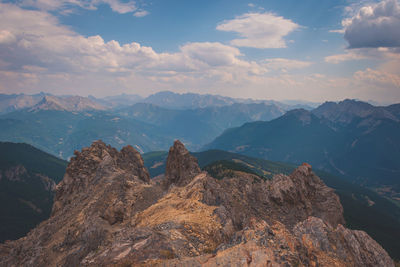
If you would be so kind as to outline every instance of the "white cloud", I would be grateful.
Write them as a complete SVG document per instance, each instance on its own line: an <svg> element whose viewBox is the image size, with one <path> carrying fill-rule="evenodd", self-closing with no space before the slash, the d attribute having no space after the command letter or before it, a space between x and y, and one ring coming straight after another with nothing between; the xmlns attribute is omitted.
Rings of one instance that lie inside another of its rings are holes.
<svg viewBox="0 0 400 267"><path fill-rule="evenodd" d="M71 12L71 7L78 7L86 9L97 9L97 6L102 5L107 5L115 12L122 14L133 12L137 10L136 1L130 1L126 2L119 0L23 0L18 2L20 6L27 7L32 7L40 10L53 11L59 11L67 14ZM140 11L143 15L145 11Z"/></svg>
<svg viewBox="0 0 400 267"><path fill-rule="evenodd" d="M10 32L6 30L1 30L0 33L0 44L4 44L11 43L15 42L16 40L15 36Z"/></svg>
<svg viewBox="0 0 400 267"><path fill-rule="evenodd" d="M179 92L217 93L239 97L247 97L277 99L299 98L317 101L327 99L336 100L345 97L358 98L364 96L381 101L393 101L400 98L399 86L394 83L387 83L377 92L378 83L372 83L370 77L379 77L380 73L359 73L350 79L310 74L295 75L291 70L308 67L312 62L280 58L253 61L246 58L237 47L216 42L196 42L183 44L176 53L159 53L150 48L135 42L122 44L114 40L106 42L100 35L85 37L60 24L56 16L44 11L22 9L16 5L0 3L0 32L3 40L0 44L0 92L5 93L21 92L28 93L47 91L56 94L85 94L106 95L122 93L132 93L147 94L161 90L173 90ZM386 57L388 64L375 71L388 74L387 79L396 81L396 74L389 69L400 70L398 54L394 49L381 49L376 49L376 56Z"/></svg>
<svg viewBox="0 0 400 267"><path fill-rule="evenodd" d="M243 38L231 40L231 44L235 46L242 47L265 48L282 48L286 47L286 43L284 37L301 26L289 20L271 13L248 13L243 15L239 16L234 19L225 21L217 26L217 30L237 33Z"/></svg>
<svg viewBox="0 0 400 267"><path fill-rule="evenodd" d="M373 48L382 47L400 47L400 7L397 0L385 0L375 4L369 4L362 7L355 14L355 15L342 21L345 31L344 38L348 41L350 48L356 48L369 47Z"/></svg>
<svg viewBox="0 0 400 267"><path fill-rule="evenodd" d="M375 70L368 68L364 71L358 71L354 74L354 78L361 81L368 83L374 83L380 85L386 85L393 86L399 88L400 88L400 75L398 75L391 73L378 70Z"/></svg>
<svg viewBox="0 0 400 267"><path fill-rule="evenodd" d="M92 4L92 5L103 4L108 4L113 11L118 13L123 14L135 11L137 8L135 2L136 1L121 2L123 1L117 0L94 0Z"/></svg>
<svg viewBox="0 0 400 267"><path fill-rule="evenodd" d="M331 30L328 32L335 33L344 34L345 33L345 29L337 29L335 30Z"/></svg>
<svg viewBox="0 0 400 267"><path fill-rule="evenodd" d="M7 41L7 45L4 44L0 53L3 69L12 64L13 70L26 72L29 65L32 70L34 65L39 69L47 69L49 73L99 73L111 75L129 75L132 71L147 76L172 76L178 73L193 73L197 71L196 75L203 75L198 72L219 73L231 71L236 67L240 72L253 73L261 73L265 71L262 66L254 62L250 62L240 59L240 51L236 48L216 42L189 43L182 46L178 53L157 53L150 47L142 46L138 43L122 44L113 40L106 43L100 35L86 37L82 36L59 24L58 20L47 12L22 9L14 5L0 3L0 30L3 42Z"/></svg>
<svg viewBox="0 0 400 267"><path fill-rule="evenodd" d="M272 59L265 59L262 63L263 67L264 66L268 69L275 70L279 70L285 72L292 69L300 69L305 68L311 65L312 63L313 62L295 60L283 58L274 58Z"/></svg>
<svg viewBox="0 0 400 267"><path fill-rule="evenodd" d="M3 61L10 61L13 65L14 69L18 69L25 65L31 65L34 63L39 66L48 68L54 72L61 71L115 71L119 71L125 68L137 67L145 62L151 61L158 57L152 48L142 46L135 42L128 44L121 45L115 41L110 41L105 43L101 36L96 36L84 37L59 24L58 20L53 16L46 12L31 10L25 10L10 4L0 4L0 32L7 32L15 37L15 43L2 47L0 54Z"/></svg>
<svg viewBox="0 0 400 267"><path fill-rule="evenodd" d="M136 11L133 15L136 17L143 17L148 15L149 13L149 12L145 10L140 10L142 11Z"/></svg>
<svg viewBox="0 0 400 267"><path fill-rule="evenodd" d="M360 60L369 58L365 54L359 53L352 51L347 51L347 52L343 54L339 54L328 56L324 58L325 62L333 64L338 64L347 61Z"/></svg>
<svg viewBox="0 0 400 267"><path fill-rule="evenodd" d="M18 2L18 4L24 7L32 7L43 10L56 10L65 7L70 4L75 5L82 6L82 4L80 1L62 0L23 0Z"/></svg>
<svg viewBox="0 0 400 267"><path fill-rule="evenodd" d="M190 58L201 61L205 63L210 66L227 66L235 64L238 60L237 57L241 55L239 50L236 48L221 44L216 42L212 43L208 42L204 42L200 43L190 43L185 45L181 47L181 51Z"/></svg>

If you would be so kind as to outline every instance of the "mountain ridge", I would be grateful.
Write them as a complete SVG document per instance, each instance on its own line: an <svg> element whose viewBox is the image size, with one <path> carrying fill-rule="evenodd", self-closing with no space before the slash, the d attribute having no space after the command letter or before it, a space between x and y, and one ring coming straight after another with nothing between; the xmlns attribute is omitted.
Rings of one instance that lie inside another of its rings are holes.
<svg viewBox="0 0 400 267"><path fill-rule="evenodd" d="M277 175L271 180L263 181L254 175L237 172L234 176L218 180L203 172L199 173L196 159L185 156L188 152L178 140L174 143L168 160L173 171L167 171L165 180L150 182L140 154L131 147L123 148L120 152L99 141L76 153L68 167L63 181L57 185L56 199L51 217L29 233L27 237L0 245L1 264L7 266L15 265L22 266L112 266L117 264L134 265L170 266L183 265L199 266L205 264L213 266L219 264L230 265L245 262L257 264L269 262L274 265L323 266L395 266L384 250L364 232L343 228L342 207L336 194L313 173L310 165L302 164L290 175ZM182 160L187 161L186 168L177 168Z"/></svg>
<svg viewBox="0 0 400 267"><path fill-rule="evenodd" d="M395 197L400 188L398 183L400 160L400 144L397 138L400 134L400 123L396 116L389 111L397 107L375 107L369 104L352 100L346 100L338 103L327 102L316 109L311 111L299 110L293 110L278 118L267 122L250 122L236 128L229 129L202 149L221 149L277 161L289 162L298 164L302 161L308 161L318 168L347 178L362 184L378 188L388 184L395 190L391 197Z"/></svg>
<svg viewBox="0 0 400 267"><path fill-rule="evenodd" d="M335 102L326 102L318 107L312 111L313 114L321 118L324 118L333 122L337 122L345 124L349 124L353 120L356 118L363 118L372 117L376 119L387 119L392 120L398 122L397 116L392 114L391 111L396 109L396 105L392 105L387 107L376 107L368 103L363 102L349 99L346 99L337 103Z"/></svg>
<svg viewBox="0 0 400 267"><path fill-rule="evenodd" d="M90 110L106 110L106 107L103 106L92 100L88 98L77 96L56 97L54 96L44 96L43 99L34 106L29 109L30 112L36 112L40 110L54 110L61 111L78 112Z"/></svg>
<svg viewBox="0 0 400 267"><path fill-rule="evenodd" d="M260 100L240 98L235 98L224 96L209 94L187 93L175 93L171 91L161 91L145 97L133 94L124 94L99 98L90 95L87 97L75 95L55 95L44 93L31 95L23 94L13 94L9 95L5 94L0 94L0 113L7 113L28 108L35 109L53 109L58 110L62 109L70 111L98 110L113 109L117 110L123 107L127 107L139 103L143 103L152 104L164 108L181 110L228 106L234 104L264 104L274 106L282 110L288 110L292 108L300 108L313 109L315 102L310 106L308 102L296 101L290 101L282 102L271 100ZM53 108L50 103L46 105L46 98L49 102L53 102ZM37 104L42 101L42 106Z"/></svg>
<svg viewBox="0 0 400 267"><path fill-rule="evenodd" d="M65 159L72 156L74 150L89 145L93 140L102 139L116 147L120 148L125 145L131 144L144 153L153 150L168 149L164 144L169 143L176 139L181 139L192 149L198 149L201 145L211 142L213 138L219 135L227 127L238 126L249 120L264 119L272 119L284 113L274 106L262 104L235 104L231 106L213 107L191 110L172 110L145 103L139 103L129 107L122 108L117 111L87 110L81 112L67 111L65 107L58 107L59 110L39 109L33 111L25 110L16 111L0 116L0 127L4 130L0 131L0 141L25 142Z"/></svg>

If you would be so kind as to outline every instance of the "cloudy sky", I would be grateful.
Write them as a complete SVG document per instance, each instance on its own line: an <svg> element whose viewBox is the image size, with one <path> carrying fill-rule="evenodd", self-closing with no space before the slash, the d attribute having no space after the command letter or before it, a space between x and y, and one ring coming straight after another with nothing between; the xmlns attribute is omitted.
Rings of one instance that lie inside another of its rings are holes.
<svg viewBox="0 0 400 267"><path fill-rule="evenodd" d="M28 0L0 1L0 93L36 93L41 91L57 94L71 94L103 96L125 93L145 95L160 91L208 93L239 97L282 100L287 99L300 99L313 101L336 100L351 98L387 103L400 102L400 3L396 0L374 1L328 0L252 0L248 2L241 0L130 0Z"/></svg>

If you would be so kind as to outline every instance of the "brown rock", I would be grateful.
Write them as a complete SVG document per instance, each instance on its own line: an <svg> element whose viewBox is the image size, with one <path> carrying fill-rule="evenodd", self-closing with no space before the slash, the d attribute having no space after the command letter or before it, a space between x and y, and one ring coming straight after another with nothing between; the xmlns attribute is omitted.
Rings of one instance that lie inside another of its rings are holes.
<svg viewBox="0 0 400 267"><path fill-rule="evenodd" d="M270 189L272 200L279 204L283 203L286 208L290 210L290 213L300 215L296 210L304 210L305 214L301 216L301 219L305 219L309 216L319 217L333 226L340 224L344 224L343 212L343 208L338 197L334 192L334 190L326 186L319 177L316 176L312 171L311 165L304 163L300 166L289 176L280 175L272 180L270 184Z"/></svg>
<svg viewBox="0 0 400 267"><path fill-rule="evenodd" d="M263 181L258 176L235 171L233 176L218 180L201 171L196 161L178 140L170 150L164 184L177 186L164 187L162 182L149 181L147 171L139 154L131 147L124 148L120 152L98 141L89 148L82 149L70 163L63 181L57 187L57 194L52 216L29 233L26 237L0 245L0 266L327 266L393 266L393 262L384 250L364 232L350 230L343 227L342 207L337 196L311 171L311 166L304 164L294 171L290 176L278 175L271 180Z"/></svg>
<svg viewBox="0 0 400 267"><path fill-rule="evenodd" d="M94 142L89 148L82 149L82 152L75 151L75 157L71 158L70 163L67 168L66 173L62 181L56 186L56 194L53 209L53 214L63 207L67 206L71 203L76 203L79 199L87 197L87 191L96 187L100 180L106 176L113 177L120 173L126 173L129 178L136 178L144 182L150 182L148 171L144 166L143 161L139 153L132 146L126 146L119 152L115 149L99 140ZM108 182L113 182L109 180Z"/></svg>
<svg viewBox="0 0 400 267"><path fill-rule="evenodd" d="M194 177L201 172L201 170L197 163L197 159L190 154L189 152L179 140L176 140L171 148L170 148L167 160L166 167L165 178L166 176L167 186L173 184L177 186L183 186L189 183L192 179Z"/></svg>
<svg viewBox="0 0 400 267"><path fill-rule="evenodd" d="M127 171L131 172L145 182L150 182L150 177L148 172L146 168L144 168L144 163L142 158L139 152L132 147L133 146L128 145L128 146L123 147L119 154L118 153L117 162L118 166Z"/></svg>
<svg viewBox="0 0 400 267"><path fill-rule="evenodd" d="M327 224L321 219L313 217L309 217L308 219L297 224L293 230L294 234L303 244L306 248L308 257L312 255L318 258L317 254L325 253L328 255L334 255L339 258L345 260L347 266L363 266L367 267L384 266L394 266L393 262L385 250L368 235L363 231L358 231L347 229L340 224L336 229Z"/></svg>

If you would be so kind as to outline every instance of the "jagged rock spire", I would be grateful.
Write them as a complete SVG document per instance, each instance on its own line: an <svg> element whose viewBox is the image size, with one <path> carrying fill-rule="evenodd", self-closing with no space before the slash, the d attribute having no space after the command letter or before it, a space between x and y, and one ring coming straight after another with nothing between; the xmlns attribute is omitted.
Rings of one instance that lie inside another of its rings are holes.
<svg viewBox="0 0 400 267"><path fill-rule="evenodd" d="M229 266L243 265L243 261L255 266L263 266L267 263L272 266L363 266L370 267L381 266L394 267L392 260L382 248L364 232L343 228L342 208L338 198L313 172L310 165L304 163L290 175L276 175L270 180L262 180L246 174L217 180L201 172L196 160L178 140L174 144L167 159L166 183L177 185L166 190L163 183L145 182L147 176L140 155L131 147L124 148L120 152L99 141L78 153L68 167L67 174L58 189L55 206L59 206L50 218L39 225L23 238L0 245L0 266L126 266L197 266L203 262L210 266L222 265Z"/></svg>
<svg viewBox="0 0 400 267"><path fill-rule="evenodd" d="M201 170L199 166L196 158L192 156L182 143L178 140L176 140L171 148L170 148L167 160L166 167L166 171L165 175L168 186L172 184L179 186L183 186L189 183L195 176L201 172Z"/></svg>
<svg viewBox="0 0 400 267"><path fill-rule="evenodd" d="M115 173L120 172L125 174L127 180L136 177L143 182L147 183L150 182L150 177L148 172L144 165L141 155L131 146L124 147L120 152L116 149L106 144L101 140L97 140L92 143L90 147L84 148L80 151L74 151L75 157L72 158L66 170L66 173L63 179L57 186L56 191L55 202L53 206L53 214L69 203L78 196L82 194L89 194L96 185L100 183L102 179L106 179L108 173Z"/></svg>
<svg viewBox="0 0 400 267"><path fill-rule="evenodd" d="M147 170L144 166L144 162L139 152L131 146L129 145L124 147L123 147L118 155L117 162L117 164L120 168L131 172L145 182L149 182L150 180L150 176Z"/></svg>
<svg viewBox="0 0 400 267"><path fill-rule="evenodd" d="M273 199L279 203L294 203L302 205L304 210L309 217L310 215L321 218L326 222L335 227L339 224L345 224L343 216L343 208L338 197L335 193L333 189L325 185L323 181L312 171L312 167L309 163L304 163L294 170L290 175L280 179L273 179L271 189Z"/></svg>

